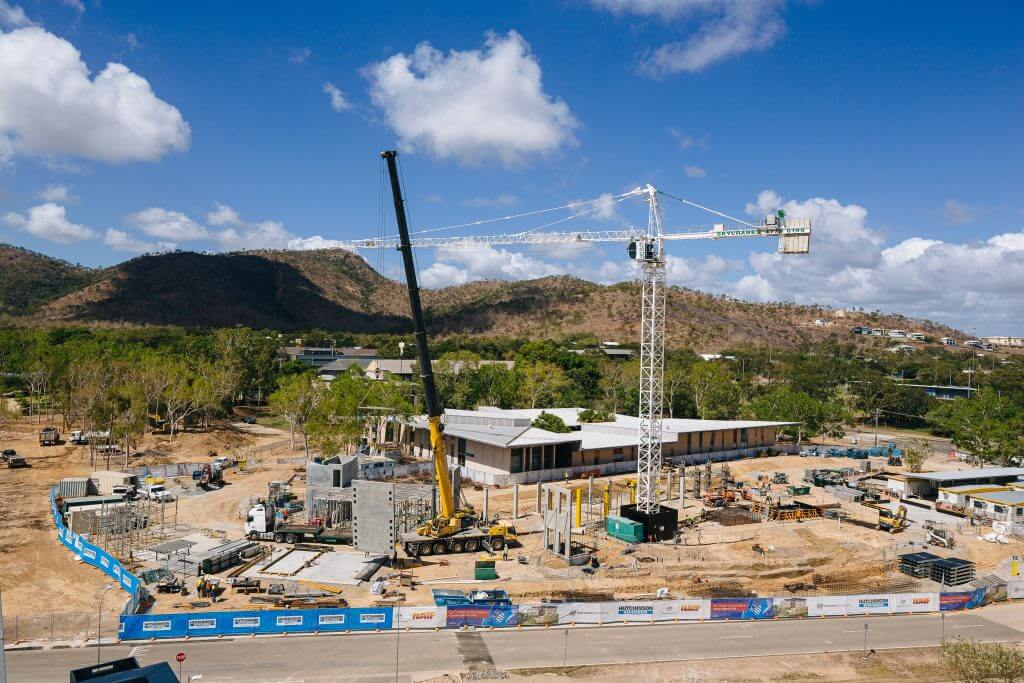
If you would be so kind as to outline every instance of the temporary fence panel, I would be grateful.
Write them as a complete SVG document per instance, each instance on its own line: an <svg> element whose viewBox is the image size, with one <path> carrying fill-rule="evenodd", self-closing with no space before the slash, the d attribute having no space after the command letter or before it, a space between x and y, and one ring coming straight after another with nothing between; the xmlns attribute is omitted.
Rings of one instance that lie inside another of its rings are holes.
<svg viewBox="0 0 1024 683"><path fill-rule="evenodd" d="M702 620L711 618L711 601L707 599L689 599L687 600L670 600L657 603L656 616L657 620Z"/></svg>
<svg viewBox="0 0 1024 683"><path fill-rule="evenodd" d="M710 619L766 619L773 617L773 598L711 598L710 603Z"/></svg>
<svg viewBox="0 0 1024 683"><path fill-rule="evenodd" d="M631 602L614 602L604 603L602 614L603 623L630 622L651 622L655 620L655 602Z"/></svg>
<svg viewBox="0 0 1024 683"><path fill-rule="evenodd" d="M902 593L890 595L890 609L891 613L920 613L937 612L939 609L939 593Z"/></svg>
<svg viewBox="0 0 1024 683"><path fill-rule="evenodd" d="M983 587L972 591L955 592L941 593L939 597L939 607L940 611L953 611L967 609L972 609L983 605L986 597L986 591Z"/></svg>
<svg viewBox="0 0 1024 683"><path fill-rule="evenodd" d="M464 605L447 606L446 619L446 626L451 627L475 626L482 627L501 627L512 626L516 624L517 606Z"/></svg>
<svg viewBox="0 0 1024 683"><path fill-rule="evenodd" d="M845 596L846 602L846 615L852 615L890 614L890 596L886 595L881 595L873 594L871 595L855 595Z"/></svg>
<svg viewBox="0 0 1024 683"><path fill-rule="evenodd" d="M515 624L519 626L546 626L555 625L560 623L560 619L559 608L563 605L557 604L538 604L534 605L521 605L517 606L517 613L515 619Z"/></svg>
<svg viewBox="0 0 1024 683"><path fill-rule="evenodd" d="M562 603L556 605L559 624L598 624L603 623L602 615L604 603L575 603Z"/></svg>
<svg viewBox="0 0 1024 683"><path fill-rule="evenodd" d="M787 618L808 616L808 599L801 597L788 597L784 598L772 598L772 616L780 618Z"/></svg>
<svg viewBox="0 0 1024 683"><path fill-rule="evenodd" d="M810 596L806 598L807 610L808 616L843 616L846 614L847 606L846 596L838 595L832 596Z"/></svg>
<svg viewBox="0 0 1024 683"><path fill-rule="evenodd" d="M149 615L127 615L121 617L121 640L227 635L266 634L296 632L329 632L387 630L393 627L393 608L339 608L335 609L218 612L183 614Z"/></svg>
<svg viewBox="0 0 1024 683"><path fill-rule="evenodd" d="M428 606L420 607L407 606L396 608L397 623L400 628L444 628L447 624L447 614L446 607L440 606Z"/></svg>

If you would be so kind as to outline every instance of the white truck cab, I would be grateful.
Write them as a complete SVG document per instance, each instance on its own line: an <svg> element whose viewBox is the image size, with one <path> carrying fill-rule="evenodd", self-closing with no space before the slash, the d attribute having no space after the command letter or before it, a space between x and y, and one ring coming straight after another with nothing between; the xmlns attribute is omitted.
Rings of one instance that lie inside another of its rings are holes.
<svg viewBox="0 0 1024 683"><path fill-rule="evenodd" d="M173 495L161 484L148 484L144 489L145 495L151 500L166 502L174 499Z"/></svg>
<svg viewBox="0 0 1024 683"><path fill-rule="evenodd" d="M251 534L262 534L274 531L274 514L273 507L262 504L256 504L250 508L247 514L244 529L246 537L250 537Z"/></svg>

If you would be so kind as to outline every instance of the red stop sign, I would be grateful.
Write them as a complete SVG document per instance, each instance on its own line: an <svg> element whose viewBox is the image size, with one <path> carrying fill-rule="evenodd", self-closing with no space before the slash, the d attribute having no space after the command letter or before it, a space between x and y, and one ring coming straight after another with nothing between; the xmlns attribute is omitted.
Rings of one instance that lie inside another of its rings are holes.
<svg viewBox="0 0 1024 683"><path fill-rule="evenodd" d="M179 663L185 662L186 656L184 652L178 652L176 656L176 661Z"/></svg>

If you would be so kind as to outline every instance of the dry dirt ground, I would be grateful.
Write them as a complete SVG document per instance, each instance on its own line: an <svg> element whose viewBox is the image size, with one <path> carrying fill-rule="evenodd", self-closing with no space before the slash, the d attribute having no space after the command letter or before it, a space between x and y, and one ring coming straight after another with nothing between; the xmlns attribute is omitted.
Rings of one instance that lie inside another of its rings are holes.
<svg viewBox="0 0 1024 683"><path fill-rule="evenodd" d="M907 542L924 538L918 527L896 536L874 530L877 513L856 503L841 503L844 510L861 524L822 519L799 522L752 523L728 526L708 521L683 534L680 543L651 544L629 553L627 544L606 536L595 518L604 484L611 481L613 502L628 502L627 475L594 481L594 524L577 539L596 548L601 567L593 575L569 566L543 550L534 486L520 486L518 528L522 546L510 549L507 561L497 555L498 582L473 581L474 554L431 558L411 571L419 587L402 589L404 604L431 604L430 588L504 588L519 602L547 598L616 599L649 596L658 588L667 587L673 596L737 595L745 592L784 595L787 582L815 582L824 590L852 593L907 589L906 580L885 572L883 562L908 549ZM47 608L77 611L94 608L97 590L107 581L96 569L74 563L56 539L48 514L48 487L62 477L89 474L86 449L62 446L45 449L36 445L37 424L21 423L14 438L2 440L29 456L33 469L0 471L0 502L4 507L4 534L0 541L0 582L8 614L37 613ZM234 539L241 537L243 516L252 498L266 495L268 482L293 478L293 493L304 496L302 466L276 463L276 457L298 455L284 449L247 473L229 470L223 490L179 497L177 518L181 529ZM173 450L159 434L147 444L171 452L162 461L201 461L211 448L224 454L284 438L280 433L248 434L228 426L213 433L177 435ZM728 463L734 478L749 481L755 472L786 472L791 482L800 482L806 468L856 467L856 460L779 456ZM958 534L957 554L977 561L979 575L1019 550L980 542L971 534ZM510 520L513 496L512 488L489 491L489 513ZM354 606L373 604L378 598L364 586L341 586L339 594ZM229 594L209 608L220 609L252 606L247 596ZM158 595L157 612L189 608L187 602ZM690 496L680 517L698 517L704 506ZM808 502L837 503L836 499L822 489L813 488ZM478 509L482 508L483 491L466 486L463 494ZM572 481L571 485L588 490L585 481ZM386 568L378 576L393 577L395 572ZM937 457L933 467L949 465Z"/></svg>
<svg viewBox="0 0 1024 683"><path fill-rule="evenodd" d="M110 580L96 569L74 561L68 550L58 542L49 509L49 489L60 479L72 476L87 476L95 469L106 469L105 461L89 466L88 448L69 444L47 447L38 446L38 430L48 424L60 424L59 419L52 421L24 418L0 436L0 448L13 448L26 457L31 467L22 469L0 468L0 581L5 618L53 612L96 612L98 594ZM173 445L166 434L149 434L139 448L158 450L166 454L131 459L131 465L203 461L212 449L224 454L241 451L247 447L282 440L281 434L250 436L227 426L207 433L176 433ZM108 595L104 605L105 611L119 613L124 601L120 595ZM111 469L118 469L120 464L111 462Z"/></svg>

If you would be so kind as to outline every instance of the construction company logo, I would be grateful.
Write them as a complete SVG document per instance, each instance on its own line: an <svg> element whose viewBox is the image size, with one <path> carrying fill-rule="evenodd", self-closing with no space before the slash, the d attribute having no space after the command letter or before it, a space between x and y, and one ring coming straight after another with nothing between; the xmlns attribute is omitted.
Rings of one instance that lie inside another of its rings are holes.
<svg viewBox="0 0 1024 683"><path fill-rule="evenodd" d="M923 605L927 606L932 604L933 601L931 597L925 596L927 597L914 597L911 601L911 605Z"/></svg>
<svg viewBox="0 0 1024 683"><path fill-rule="evenodd" d="M703 606L699 603L682 603L677 607L681 613L697 613L701 612Z"/></svg>
<svg viewBox="0 0 1024 683"><path fill-rule="evenodd" d="M363 613L365 614L360 614L359 623L364 624L377 624L384 623L386 618L384 613Z"/></svg>
<svg viewBox="0 0 1024 683"><path fill-rule="evenodd" d="M188 624L188 630L198 630L215 629L217 624L216 619L212 618L202 618L198 619L189 619Z"/></svg>
<svg viewBox="0 0 1024 683"><path fill-rule="evenodd" d="M634 615L653 616L654 612L654 608L653 605L619 605L617 610L618 616L629 616Z"/></svg>
<svg viewBox="0 0 1024 683"><path fill-rule="evenodd" d="M255 628L260 626L260 617L234 617L232 625L233 628Z"/></svg>
<svg viewBox="0 0 1024 683"><path fill-rule="evenodd" d="M130 590L134 587L131 578L126 574L122 574L121 578L121 582L124 587Z"/></svg>
<svg viewBox="0 0 1024 683"><path fill-rule="evenodd" d="M121 576L121 570L119 566L115 565L112 569L113 575L118 578Z"/></svg>
<svg viewBox="0 0 1024 683"><path fill-rule="evenodd" d="M80 551L84 546L82 541L80 537L76 537L74 540L74 545L75 549Z"/></svg>
<svg viewBox="0 0 1024 683"><path fill-rule="evenodd" d="M341 625L345 623L345 614L321 614L318 618L318 625Z"/></svg>
<svg viewBox="0 0 1024 683"><path fill-rule="evenodd" d="M883 609L889 607L889 598L878 597L876 598L859 598L857 604L858 608L867 609Z"/></svg>
<svg viewBox="0 0 1024 683"><path fill-rule="evenodd" d="M99 561L102 566L106 568L110 568L110 561L108 557L107 556L103 556L99 558Z"/></svg>
<svg viewBox="0 0 1024 683"><path fill-rule="evenodd" d="M408 619L415 622L418 621L426 621L431 622L437 617L437 612L434 608L429 610L417 610L412 612Z"/></svg>
<svg viewBox="0 0 1024 683"><path fill-rule="evenodd" d="M303 617L300 615L290 615L286 616L276 616L276 626L301 626L303 622Z"/></svg>
<svg viewBox="0 0 1024 683"><path fill-rule="evenodd" d="M160 632L172 630L172 624L171 620L147 620L142 625L142 632Z"/></svg>
<svg viewBox="0 0 1024 683"><path fill-rule="evenodd" d="M83 548L81 554L84 557L92 560L96 560L97 554L95 550L90 548Z"/></svg>

